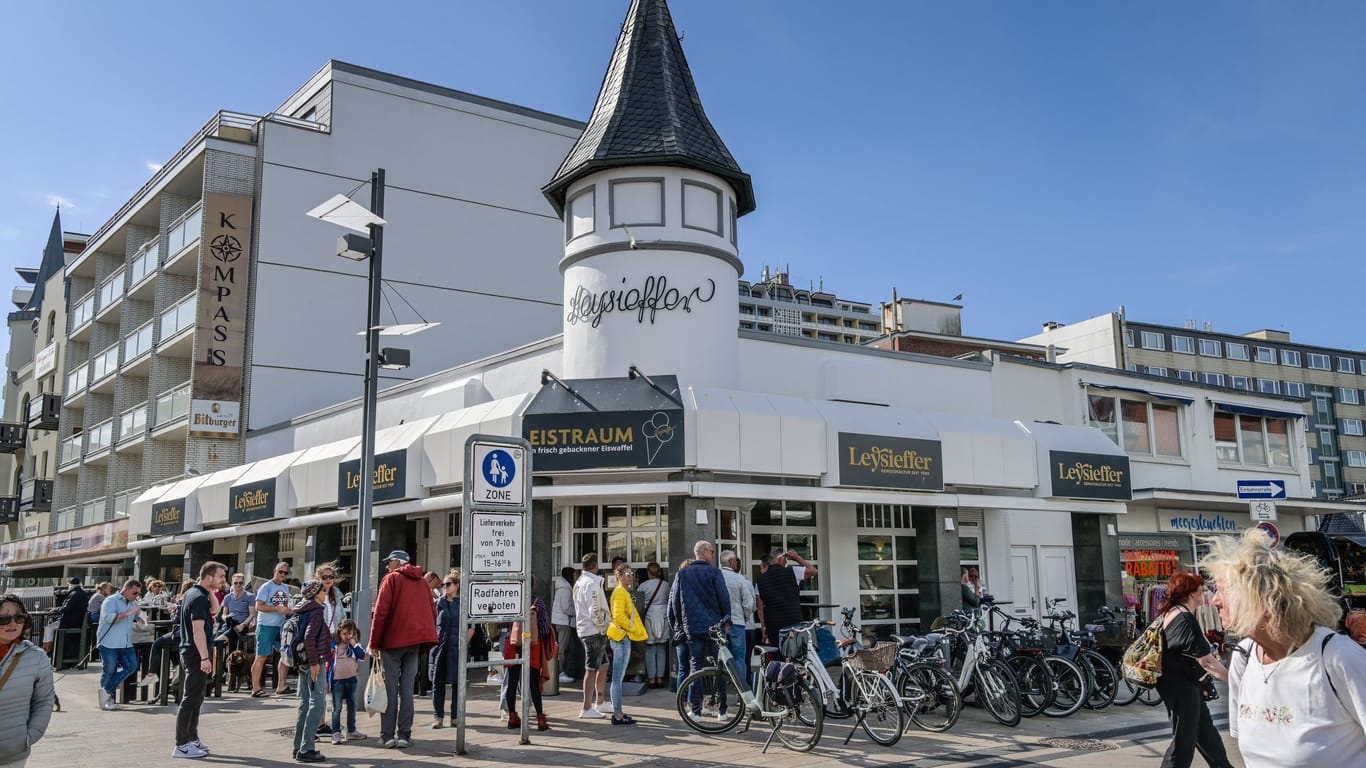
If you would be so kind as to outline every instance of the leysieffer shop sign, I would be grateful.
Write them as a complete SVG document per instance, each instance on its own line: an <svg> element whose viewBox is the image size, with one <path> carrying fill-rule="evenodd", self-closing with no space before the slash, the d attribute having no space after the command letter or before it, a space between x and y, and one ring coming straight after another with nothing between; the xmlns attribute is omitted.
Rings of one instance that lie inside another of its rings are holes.
<svg viewBox="0 0 1366 768"><path fill-rule="evenodd" d="M1129 458L1124 456L1058 451L1049 451L1049 471L1052 483L1052 495L1056 497L1082 498L1112 500L1128 500L1132 499Z"/></svg>
<svg viewBox="0 0 1366 768"><path fill-rule="evenodd" d="M838 436L839 486L860 486L908 490L943 491L942 449L940 441L839 432Z"/></svg>

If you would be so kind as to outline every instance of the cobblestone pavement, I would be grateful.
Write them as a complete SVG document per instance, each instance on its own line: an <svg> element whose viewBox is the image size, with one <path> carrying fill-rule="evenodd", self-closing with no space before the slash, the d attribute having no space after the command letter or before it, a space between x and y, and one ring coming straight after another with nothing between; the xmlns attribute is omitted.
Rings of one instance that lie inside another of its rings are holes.
<svg viewBox="0 0 1366 768"><path fill-rule="evenodd" d="M523 746L498 718L497 687L480 683L472 687L466 756L454 756L455 729L431 730L430 700L417 701L413 748L401 751L378 748L378 719L360 715L359 726L371 739L334 745L325 737L318 743L329 764L354 767L423 765L648 766L658 768L754 765L766 760L760 753L765 735L758 731L713 737L697 734L680 723L669 692L657 689L627 700L625 709L639 721L636 726L612 726L607 720L578 720L580 690L572 684L544 700L553 730L531 733L531 744ZM820 765L905 766L924 768L1059 766L1120 768L1157 765L1170 737L1163 708L1134 705L1097 712L1083 711L1069 719L1027 718L1018 728L1002 728L981 709L968 707L953 730L939 735L912 730L893 747L879 747L858 730L847 745L842 744L853 721L827 720L823 740L809 753L794 753L775 743L766 759L789 768ZM37 746L27 768L109 768L172 765L175 706L127 705L115 712L100 711L97 701L98 673L93 669L68 675L56 685L65 710L55 714L47 735ZM203 763L267 767L297 765L289 754L298 698L255 700L242 693L205 701L200 735L214 753ZM1216 703L1215 723L1227 722L1222 699ZM1233 741L1224 734L1232 759L1240 766Z"/></svg>

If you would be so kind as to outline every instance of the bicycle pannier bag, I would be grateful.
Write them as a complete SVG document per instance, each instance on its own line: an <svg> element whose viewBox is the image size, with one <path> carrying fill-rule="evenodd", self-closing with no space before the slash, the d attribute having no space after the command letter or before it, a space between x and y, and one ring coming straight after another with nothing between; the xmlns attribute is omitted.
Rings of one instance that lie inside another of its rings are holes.
<svg viewBox="0 0 1366 768"><path fill-rule="evenodd" d="M1153 688L1162 674L1162 656L1164 643L1163 638L1162 618L1158 617L1144 631L1129 647L1124 654L1121 665L1122 676L1136 687Z"/></svg>
<svg viewBox="0 0 1366 768"><path fill-rule="evenodd" d="M806 635L803 631L787 630L782 632L779 642L779 651L784 658L793 661L800 661L805 658L806 650Z"/></svg>
<svg viewBox="0 0 1366 768"><path fill-rule="evenodd" d="M785 706L796 706L798 702L797 689L797 684L799 677L797 667L790 662L770 661L765 668L765 678L769 696L771 700Z"/></svg>

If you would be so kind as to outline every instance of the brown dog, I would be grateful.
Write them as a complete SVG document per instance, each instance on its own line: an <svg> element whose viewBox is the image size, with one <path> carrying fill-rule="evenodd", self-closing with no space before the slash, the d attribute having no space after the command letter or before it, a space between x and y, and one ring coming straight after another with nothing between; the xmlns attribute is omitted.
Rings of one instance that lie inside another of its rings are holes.
<svg viewBox="0 0 1366 768"><path fill-rule="evenodd" d="M229 677L229 687L231 692L236 693L244 685L250 687L250 672L254 659L254 654L242 649L229 653L226 665Z"/></svg>

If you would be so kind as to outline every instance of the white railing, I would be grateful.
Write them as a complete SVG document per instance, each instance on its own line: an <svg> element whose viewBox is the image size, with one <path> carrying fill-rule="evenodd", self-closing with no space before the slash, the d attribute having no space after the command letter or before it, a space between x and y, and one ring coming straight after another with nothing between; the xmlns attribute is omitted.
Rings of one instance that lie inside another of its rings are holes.
<svg viewBox="0 0 1366 768"><path fill-rule="evenodd" d="M81 434L75 434L62 441L59 446L59 455L58 462L59 466L70 463L79 459L81 451Z"/></svg>
<svg viewBox="0 0 1366 768"><path fill-rule="evenodd" d="M108 278L101 286L99 290L98 309L103 310L123 296L125 271L120 269Z"/></svg>
<svg viewBox="0 0 1366 768"><path fill-rule="evenodd" d="M149 321L142 326L125 337L123 348L123 358L125 363L151 351L153 342L153 321Z"/></svg>
<svg viewBox="0 0 1366 768"><path fill-rule="evenodd" d="M138 284L146 277L156 270L157 262L156 257L158 240L154 239L142 247L132 260L128 269L130 278L129 285L134 286Z"/></svg>
<svg viewBox="0 0 1366 768"><path fill-rule="evenodd" d="M142 489L134 488L120 493L114 497L114 502L112 516L113 518L128 517L131 502L141 494Z"/></svg>
<svg viewBox="0 0 1366 768"><path fill-rule="evenodd" d="M81 300L73 307L70 318L70 327L73 331L90 322L94 315L96 299L95 291L92 290L86 297Z"/></svg>
<svg viewBox="0 0 1366 768"><path fill-rule="evenodd" d="M96 356L92 361L93 365L92 381L98 382L110 375L116 373L119 367L119 344L114 344Z"/></svg>
<svg viewBox="0 0 1366 768"><path fill-rule="evenodd" d="M194 324L197 306L196 295L191 295L164 311L160 317L160 339L166 340Z"/></svg>
<svg viewBox="0 0 1366 768"><path fill-rule="evenodd" d="M161 426L177 419L185 417L189 413L190 399L190 386L187 384L177 389L166 393L156 399L155 410L156 426Z"/></svg>
<svg viewBox="0 0 1366 768"><path fill-rule="evenodd" d="M55 515L52 527L54 531L58 531L69 530L75 527L76 518L79 511L77 507L73 506L61 510Z"/></svg>
<svg viewBox="0 0 1366 768"><path fill-rule="evenodd" d="M89 380L89 367L85 364L81 364L79 367L68 374L66 381L65 391L68 398L80 393L86 388Z"/></svg>
<svg viewBox="0 0 1366 768"><path fill-rule="evenodd" d="M118 440L122 441L136 437L145 433L147 421L147 403L145 402L122 413L119 420Z"/></svg>
<svg viewBox="0 0 1366 768"><path fill-rule="evenodd" d="M104 521L106 516L105 512L106 496L101 498L92 500L81 505L75 527L82 527Z"/></svg>
<svg viewBox="0 0 1366 768"><path fill-rule="evenodd" d="M170 225L167 234L167 259L172 258L188 246L196 242L200 239L202 228L202 209L201 205L197 205Z"/></svg>
<svg viewBox="0 0 1366 768"><path fill-rule="evenodd" d="M114 425L114 420L110 418L92 427L89 431L89 441L87 445L87 453L94 453L109 447L113 443Z"/></svg>

